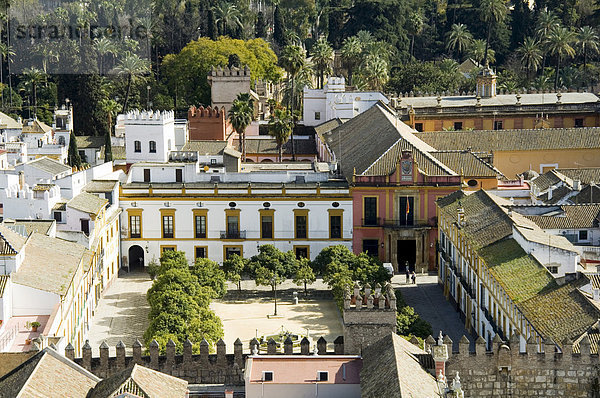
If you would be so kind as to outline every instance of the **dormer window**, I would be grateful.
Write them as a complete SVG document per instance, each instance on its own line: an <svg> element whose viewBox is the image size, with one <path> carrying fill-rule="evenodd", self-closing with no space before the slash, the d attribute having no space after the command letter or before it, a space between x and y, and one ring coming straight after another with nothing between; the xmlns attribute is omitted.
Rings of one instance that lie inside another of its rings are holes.
<svg viewBox="0 0 600 398"><path fill-rule="evenodd" d="M135 142L134 140L134 152L139 153L141 153L141 142L136 140Z"/></svg>
<svg viewBox="0 0 600 398"><path fill-rule="evenodd" d="M149 152L152 153L156 153L156 142L154 141L150 141L149 144Z"/></svg>

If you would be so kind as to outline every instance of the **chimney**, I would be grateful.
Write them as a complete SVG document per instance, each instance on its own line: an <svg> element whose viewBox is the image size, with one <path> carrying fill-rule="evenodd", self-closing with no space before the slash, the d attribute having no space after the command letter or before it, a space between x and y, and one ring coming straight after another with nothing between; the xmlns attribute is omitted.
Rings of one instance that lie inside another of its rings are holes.
<svg viewBox="0 0 600 398"><path fill-rule="evenodd" d="M553 187L550 187L548 190L548 200L551 200L552 199Z"/></svg>
<svg viewBox="0 0 600 398"><path fill-rule="evenodd" d="M435 365L435 372L436 376L441 379L445 379L445 364L449 358L448 347L443 341L442 331L441 330L435 345L431 346L432 352L431 352Z"/></svg>
<svg viewBox="0 0 600 398"><path fill-rule="evenodd" d="M457 222L459 226L463 226L464 224L464 217L465 219L464 209L459 200L459 206L457 210Z"/></svg>
<svg viewBox="0 0 600 398"><path fill-rule="evenodd" d="M226 398L232 398L234 397L234 393L233 390L228 390L230 389L226 390L225 389L224 396Z"/></svg>
<svg viewBox="0 0 600 398"><path fill-rule="evenodd" d="M25 178L24 171L20 171L19 174L19 189L22 190L23 190L25 183Z"/></svg>
<svg viewBox="0 0 600 398"><path fill-rule="evenodd" d="M573 181L573 188L575 191L579 191L581 187L581 181L578 179L574 180Z"/></svg>

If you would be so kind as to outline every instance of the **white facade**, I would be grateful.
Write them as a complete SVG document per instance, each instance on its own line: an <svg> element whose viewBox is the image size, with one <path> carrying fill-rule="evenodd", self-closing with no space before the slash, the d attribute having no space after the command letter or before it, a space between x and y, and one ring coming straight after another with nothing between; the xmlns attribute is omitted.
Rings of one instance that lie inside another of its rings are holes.
<svg viewBox="0 0 600 398"><path fill-rule="evenodd" d="M123 122L125 134L126 159L127 163L134 163L143 161L158 162L167 162L170 151L176 151L175 126L174 112L170 111L140 111L135 110L124 115Z"/></svg>
<svg viewBox="0 0 600 398"><path fill-rule="evenodd" d="M303 123L307 126L316 126L336 118L343 119L350 119L365 111L375 104L379 101L388 104L389 100L386 96L379 92L346 92L345 79L342 77L329 77L329 78L323 89L314 89L304 88L303 97Z"/></svg>

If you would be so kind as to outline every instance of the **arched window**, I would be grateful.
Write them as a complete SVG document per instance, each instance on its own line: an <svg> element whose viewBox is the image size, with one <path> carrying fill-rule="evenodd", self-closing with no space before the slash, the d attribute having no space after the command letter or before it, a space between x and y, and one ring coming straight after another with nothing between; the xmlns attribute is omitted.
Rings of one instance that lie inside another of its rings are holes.
<svg viewBox="0 0 600 398"><path fill-rule="evenodd" d="M136 140L135 142L134 140L134 152L139 153L141 152L141 142Z"/></svg>
<svg viewBox="0 0 600 398"><path fill-rule="evenodd" d="M156 142L154 141L150 141L149 144L149 152L152 153L156 153Z"/></svg>

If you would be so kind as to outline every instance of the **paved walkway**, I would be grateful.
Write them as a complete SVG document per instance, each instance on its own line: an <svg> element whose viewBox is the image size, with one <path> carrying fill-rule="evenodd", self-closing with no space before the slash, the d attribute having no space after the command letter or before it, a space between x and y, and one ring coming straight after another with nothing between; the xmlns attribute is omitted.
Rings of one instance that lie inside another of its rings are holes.
<svg viewBox="0 0 600 398"><path fill-rule="evenodd" d="M137 339L143 341L143 335L148 326L148 314L150 309L146 299L146 293L151 285L151 281L147 273L134 272L116 278L105 292L96 309L89 334L90 345L94 356L99 356L99 345L105 340L110 348L110 355L116 355L115 346L121 340L126 344L127 352L131 352L132 343Z"/></svg>
<svg viewBox="0 0 600 398"><path fill-rule="evenodd" d="M455 349L458 349L458 342L465 334L472 341L473 341L468 332L464 327L464 322L459 318L459 314L445 297L442 289L437 283L437 276L421 274L417 276L417 284L405 284L405 276L394 276L393 281L394 287L399 287L404 299L408 305L412 306L418 314L432 325L435 338L441 330L444 334L448 334L453 341Z"/></svg>

